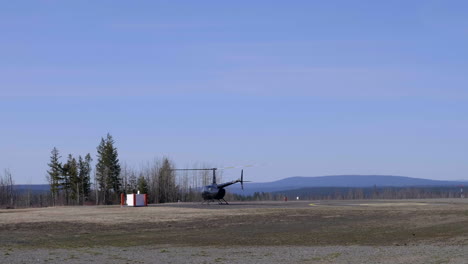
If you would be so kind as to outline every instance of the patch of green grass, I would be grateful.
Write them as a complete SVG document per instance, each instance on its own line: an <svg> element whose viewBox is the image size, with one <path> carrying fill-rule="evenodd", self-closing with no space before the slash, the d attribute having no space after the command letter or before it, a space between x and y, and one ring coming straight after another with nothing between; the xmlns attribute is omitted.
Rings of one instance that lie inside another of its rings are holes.
<svg viewBox="0 0 468 264"><path fill-rule="evenodd" d="M79 258L73 254L71 254L70 256L69 254L68 260L77 259Z"/></svg>
<svg viewBox="0 0 468 264"><path fill-rule="evenodd" d="M327 254L327 259L332 259L330 260L334 259L339 258L337 257L341 256L341 253L337 252L336 253L332 253L328 255Z"/></svg>
<svg viewBox="0 0 468 264"><path fill-rule="evenodd" d="M166 249L163 249L159 252L162 253L167 253L170 251Z"/></svg>
<svg viewBox="0 0 468 264"><path fill-rule="evenodd" d="M447 259L442 259L437 257L437 258L434 263L437 264L441 264L448 263L451 261Z"/></svg>

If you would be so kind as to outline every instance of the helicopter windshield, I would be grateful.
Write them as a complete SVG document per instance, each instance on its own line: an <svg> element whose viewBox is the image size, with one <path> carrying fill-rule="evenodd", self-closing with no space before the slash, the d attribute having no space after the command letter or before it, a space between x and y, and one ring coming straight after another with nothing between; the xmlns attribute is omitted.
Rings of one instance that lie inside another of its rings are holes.
<svg viewBox="0 0 468 264"><path fill-rule="evenodd" d="M203 191L206 192L211 192L216 190L217 189L216 187L212 185L207 185L209 186L204 186Z"/></svg>

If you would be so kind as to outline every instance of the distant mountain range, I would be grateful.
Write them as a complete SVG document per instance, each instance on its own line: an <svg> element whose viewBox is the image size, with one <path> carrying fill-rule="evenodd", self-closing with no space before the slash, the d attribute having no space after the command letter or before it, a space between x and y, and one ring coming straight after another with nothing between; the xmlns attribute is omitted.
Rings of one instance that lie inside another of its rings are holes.
<svg viewBox="0 0 468 264"><path fill-rule="evenodd" d="M18 192L22 193L24 192L39 193L49 192L50 188L49 184L21 184L17 185L14 185L14 189Z"/></svg>
<svg viewBox="0 0 468 264"><path fill-rule="evenodd" d="M247 195L251 195L255 192L272 192L299 189L309 187L370 187L374 186L381 187L388 187L441 186L451 186L468 185L468 181L443 181L399 176L381 175L339 175L335 176L303 177L291 177L276 181L260 183L244 183L244 191L241 190L241 186L238 184L228 188L228 191L234 193Z"/></svg>
<svg viewBox="0 0 468 264"><path fill-rule="evenodd" d="M336 176L302 177L291 177L276 181L259 183L251 182L244 184L244 191L241 190L240 184L232 185L227 188L229 192L239 194L250 195L256 192L272 192L292 190L311 187L373 187L374 185L378 187L410 187L449 186L457 186L461 185L468 186L468 181L444 181L398 176L376 175L338 175ZM30 191L35 193L40 192L49 192L49 184L39 184L37 185L15 185L15 190L22 192Z"/></svg>

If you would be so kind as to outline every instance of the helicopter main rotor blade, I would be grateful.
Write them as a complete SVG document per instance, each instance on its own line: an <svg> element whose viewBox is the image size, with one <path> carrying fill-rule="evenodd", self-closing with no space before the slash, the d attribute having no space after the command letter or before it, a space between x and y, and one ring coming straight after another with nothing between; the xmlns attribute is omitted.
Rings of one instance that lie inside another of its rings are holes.
<svg viewBox="0 0 468 264"><path fill-rule="evenodd" d="M250 164L250 165L232 166L217 168L203 168L185 169L172 169L170 170L177 171L183 171L200 170L221 170L228 169L241 168L252 167L255 165Z"/></svg>
<svg viewBox="0 0 468 264"><path fill-rule="evenodd" d="M204 170L202 171L211 170L216 170L219 168L203 168L201 169L172 169L170 170L177 171L184 171L199 170Z"/></svg>
<svg viewBox="0 0 468 264"><path fill-rule="evenodd" d="M241 168L252 167L255 165L251 164L249 165L244 165L234 166L230 166L219 168L220 169L230 169Z"/></svg>

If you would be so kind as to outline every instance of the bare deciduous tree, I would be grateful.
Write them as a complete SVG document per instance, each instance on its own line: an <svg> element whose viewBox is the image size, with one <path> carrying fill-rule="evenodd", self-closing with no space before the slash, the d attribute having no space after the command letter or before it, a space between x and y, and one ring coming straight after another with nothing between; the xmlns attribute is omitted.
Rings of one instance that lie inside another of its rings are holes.
<svg viewBox="0 0 468 264"><path fill-rule="evenodd" d="M15 206L15 202L14 183L13 178L11 173L9 169L5 169L3 175L0 175L0 205L5 206L7 207L5 208L14 208Z"/></svg>

